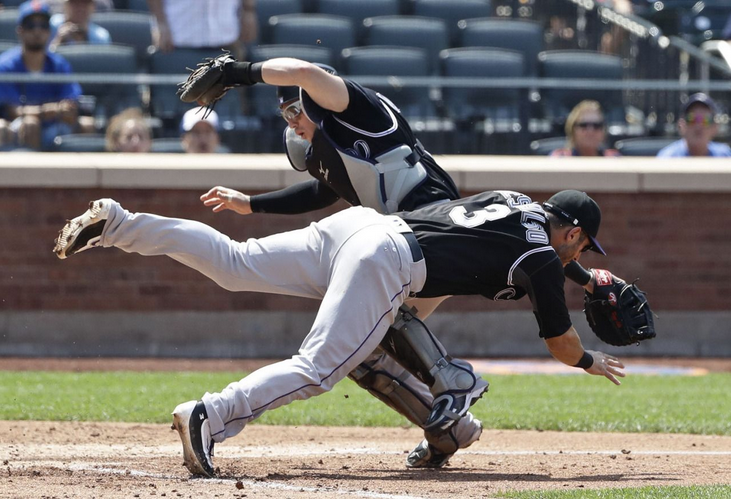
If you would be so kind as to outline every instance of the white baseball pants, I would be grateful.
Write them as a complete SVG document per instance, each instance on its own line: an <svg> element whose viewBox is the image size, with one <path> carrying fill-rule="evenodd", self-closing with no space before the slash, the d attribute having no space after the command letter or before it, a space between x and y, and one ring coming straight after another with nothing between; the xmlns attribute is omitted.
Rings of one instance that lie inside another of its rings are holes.
<svg viewBox="0 0 731 499"><path fill-rule="evenodd" d="M203 223L142 213L132 214L114 201L101 238L101 245L149 256L166 255L202 273L227 290L264 292L321 299L321 305L314 321L297 354L290 359L261 368L241 380L232 383L219 393L207 393L203 396L214 440L219 442L240 432L246 424L268 410L326 392L373 352L394 320L399 307L410 292L419 292L426 280L425 260L414 261L407 241L396 226L401 221L397 217L380 215L370 208L352 207L302 229L238 243Z"/></svg>

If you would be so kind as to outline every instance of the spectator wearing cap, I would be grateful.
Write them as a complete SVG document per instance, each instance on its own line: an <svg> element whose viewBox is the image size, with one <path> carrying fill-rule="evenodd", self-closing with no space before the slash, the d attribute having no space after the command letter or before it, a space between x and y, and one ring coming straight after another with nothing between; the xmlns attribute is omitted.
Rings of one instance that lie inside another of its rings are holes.
<svg viewBox="0 0 731 499"><path fill-rule="evenodd" d="M81 88L78 83L12 82L2 82L0 86L0 127L1 135L14 143L3 146L15 145L36 150L47 149L51 147L56 136L71 133L78 127L78 98L81 93ZM20 46L8 50L0 56L0 73L49 74L72 74L71 65L61 56L48 51L47 47L50 36L50 13L48 5L37 0L31 0L19 5L16 31L20 41Z"/></svg>
<svg viewBox="0 0 731 499"><path fill-rule="evenodd" d="M103 27L91 22L91 17L95 10L95 0L64 0L63 5L63 12L53 15L50 20L52 32L51 36L50 49L54 50L60 45L80 43L97 44L111 44L111 34Z"/></svg>
<svg viewBox="0 0 731 499"><path fill-rule="evenodd" d="M709 96L703 93L697 93L690 96L683 109L682 115L678 120L678 127L681 139L670 144L658 152L657 157L688 157L692 156L705 157L731 157L731 148L726 144L711 141L718 133L718 125L716 119L719 112L717 105Z"/></svg>
<svg viewBox="0 0 731 499"><path fill-rule="evenodd" d="M183 148L186 153L195 153L200 154L215 153L220 146L219 127L219 117L215 111L209 111L201 107L197 107L187 111L182 118L180 127L182 132L181 141Z"/></svg>
<svg viewBox="0 0 731 499"><path fill-rule="evenodd" d="M549 156L555 157L576 156L596 156L615 157L621 155L614 149L609 149L605 147L606 132L604 115L600 103L593 100L584 100L575 106L569 114L566 120L565 127L567 142L566 147L553 150Z"/></svg>

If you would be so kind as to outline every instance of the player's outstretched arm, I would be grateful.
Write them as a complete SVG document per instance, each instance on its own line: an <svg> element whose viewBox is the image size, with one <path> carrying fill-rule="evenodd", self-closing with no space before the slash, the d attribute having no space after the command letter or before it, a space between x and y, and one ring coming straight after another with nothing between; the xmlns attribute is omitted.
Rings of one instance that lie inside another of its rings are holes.
<svg viewBox="0 0 731 499"><path fill-rule="evenodd" d="M341 77L334 75L311 63L293 58L275 58L263 62L261 68L262 77L265 83L280 86L298 86L305 90L310 97L320 106L331 111L342 112L349 106L349 96L347 88Z"/></svg>
<svg viewBox="0 0 731 499"><path fill-rule="evenodd" d="M579 335L572 325L569 330L559 336L544 339L547 347L552 356L561 362L572 367L583 368L588 374L604 376L618 386L622 383L616 378L625 376L623 363L613 356L598 351L584 350Z"/></svg>
<svg viewBox="0 0 731 499"><path fill-rule="evenodd" d="M247 215L252 213L250 201L250 196L247 195L233 189L220 186L212 187L207 193L199 196L204 205L208 207L213 207L212 211L217 213L226 210L230 210L243 215Z"/></svg>

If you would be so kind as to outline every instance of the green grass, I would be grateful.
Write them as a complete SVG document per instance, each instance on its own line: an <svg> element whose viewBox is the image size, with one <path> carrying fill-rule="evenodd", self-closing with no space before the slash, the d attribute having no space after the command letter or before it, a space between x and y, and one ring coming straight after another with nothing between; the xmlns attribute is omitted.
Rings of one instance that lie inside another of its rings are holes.
<svg viewBox="0 0 731 499"><path fill-rule="evenodd" d="M489 376L490 392L473 407L473 412L489 428L579 431L651 432L731 435L731 399L728 395L731 374L722 373L698 377L670 376L633 376L624 380L622 386L616 387L605 379L592 376L531 375L527 376ZM64 420L166 423L173 408L180 402L198 398L207 391L220 391L230 382L241 378L245 373L157 372L152 373L122 372L22 372L0 371L0 420ZM410 424L349 380L344 380L331 392L307 401L300 401L264 414L258 421L265 424L365 426L404 426Z"/></svg>
<svg viewBox="0 0 731 499"><path fill-rule="evenodd" d="M731 498L731 485L715 485L713 486L696 486L682 487L678 486L629 488L594 490L549 491L509 492L495 495L498 497L503 497L513 499L718 499Z"/></svg>

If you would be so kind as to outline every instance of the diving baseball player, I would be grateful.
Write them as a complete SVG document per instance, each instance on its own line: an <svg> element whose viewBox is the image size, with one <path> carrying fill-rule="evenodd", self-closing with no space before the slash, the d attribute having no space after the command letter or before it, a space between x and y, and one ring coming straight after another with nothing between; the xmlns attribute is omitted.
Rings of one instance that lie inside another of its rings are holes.
<svg viewBox="0 0 731 499"><path fill-rule="evenodd" d="M201 64L181 86L181 99L212 105L232 86L266 82L277 85L280 111L287 124L284 135L287 156L294 170L309 172L313 179L278 191L252 196L221 186L214 187L200 198L216 212L229 209L245 215L253 212L287 214L311 211L330 205L342 198L352 205L363 205L384 213L402 211L459 198L459 193L451 178L438 165L417 139L397 107L384 96L337 75L332 68L293 59L275 59L260 63L237 62L226 53ZM436 371L435 377L428 371L448 358L443 348L422 323L446 296L427 299L407 300L409 308L404 317L422 320L397 321L400 329L392 330L387 339L397 341L398 349L389 348L393 341L384 342L385 351L399 363L384 354L382 348L349 375L357 383L423 429L430 445L412 452L406 460L409 467L442 467L457 449L466 447L479 437L479 421L469 418L460 422L463 428L444 434L487 389L487 383L474 376L470 365L454 358L446 364L450 369ZM574 262L566 270L567 276L584 286L589 284L591 275Z"/></svg>
<svg viewBox="0 0 731 499"><path fill-rule="evenodd" d="M337 75L332 68L292 59L277 59L265 62L268 83L276 84L281 114L287 123L283 136L287 156L294 170L309 172L312 179L278 191L252 196L221 186L215 187L201 197L206 206L212 206L214 211L229 209L245 215L253 212L287 214L312 211L331 205L341 198L351 204L371 207L384 214L459 198L459 193L452 179L423 147L396 106L384 96ZM403 327L396 334L399 351L379 349L349 375L354 381L415 424L423 428L431 446L409 456L406 463L410 467L442 467L458 448L465 448L479 438L482 425L470 415L462 418L473 403L487 390L488 383L474 375L470 364L453 358L445 364L448 368L429 372L439 361L449 358L441 345L420 320L412 320L407 328L403 320L397 323ZM408 317L426 318L445 297L409 301ZM224 54L224 68L232 71L232 80L245 83L249 63L236 63ZM410 355L406 368L402 357L397 364L391 357L410 351L417 347L422 355ZM460 427L448 431L457 421Z"/></svg>
<svg viewBox="0 0 731 499"><path fill-rule="evenodd" d="M616 358L599 352L585 351L569 317L564 298L564 266L588 250L604 253L596 238L601 218L599 207L587 194L576 191L561 191L542 205L517 192L495 191L386 216L364 207L352 207L302 229L238 243L201 222L128 212L110 198L94 201L85 213L68 222L60 232L54 250L61 259L94 247L113 247L147 256L166 255L202 273L227 290L266 292L321 299L319 311L296 356L258 370L217 393L205 393L201 400L180 404L173 412L173 421L183 443L185 464L192 473L209 477L215 474L212 458L214 444L239 433L247 423L260 416L264 411L323 393L363 363L381 343L391 325L405 318L398 311L408 296L425 297L479 294L491 299L517 300L527 295L532 302L540 333L550 353L559 361L605 377L617 385L625 367ZM430 445L426 439L414 452Z"/></svg>

